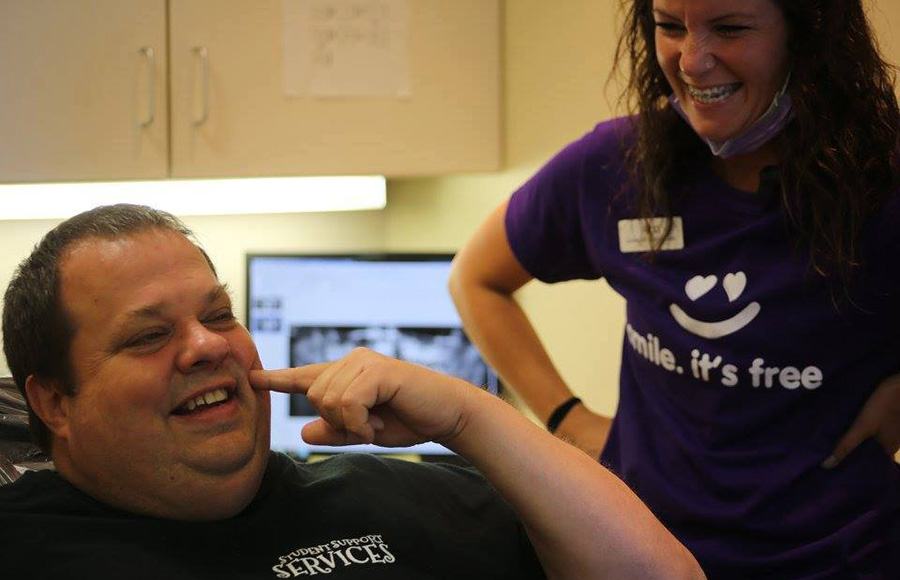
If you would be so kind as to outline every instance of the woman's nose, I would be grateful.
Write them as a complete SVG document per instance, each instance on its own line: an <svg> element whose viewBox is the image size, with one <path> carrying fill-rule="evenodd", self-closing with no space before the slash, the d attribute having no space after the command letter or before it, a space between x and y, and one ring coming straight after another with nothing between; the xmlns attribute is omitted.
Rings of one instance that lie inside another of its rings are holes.
<svg viewBox="0 0 900 580"><path fill-rule="evenodd" d="M684 38L679 59L679 70L682 75L688 78L698 78L712 70L717 62L713 52L709 36L705 34L699 34L688 32Z"/></svg>

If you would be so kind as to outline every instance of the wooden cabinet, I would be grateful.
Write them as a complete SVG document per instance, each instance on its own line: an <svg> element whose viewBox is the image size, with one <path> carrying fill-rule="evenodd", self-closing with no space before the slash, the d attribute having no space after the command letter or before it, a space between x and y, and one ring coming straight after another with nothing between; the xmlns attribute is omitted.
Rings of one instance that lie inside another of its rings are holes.
<svg viewBox="0 0 900 580"><path fill-rule="evenodd" d="M500 0L406 0L407 15L408 95L346 96L289 95L285 90L285 33L284 12L290 0L0 0L0 96L0 181L71 180L376 173L395 176L495 170L500 166ZM356 0L369 6L379 0Z"/></svg>
<svg viewBox="0 0 900 580"><path fill-rule="evenodd" d="M213 0L175 0L171 3L172 95L172 174L179 177L308 173L374 173L394 175L426 174L495 169L499 167L499 9L497 0L408 0L409 97L286 97L283 80L283 39L282 0L231 1ZM203 124L195 125L203 83L196 78L204 72L199 49L208 57L208 117Z"/></svg>
<svg viewBox="0 0 900 580"><path fill-rule="evenodd" d="M111 0L0 0L0 178L1 182L159 178L168 175L168 151L166 65L166 0L123 1Z"/></svg>

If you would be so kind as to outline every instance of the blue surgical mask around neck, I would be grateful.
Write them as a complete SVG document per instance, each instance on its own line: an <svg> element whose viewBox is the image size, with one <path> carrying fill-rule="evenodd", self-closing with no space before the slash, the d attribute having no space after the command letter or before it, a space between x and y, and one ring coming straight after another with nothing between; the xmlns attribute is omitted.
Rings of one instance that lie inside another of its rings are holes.
<svg viewBox="0 0 900 580"><path fill-rule="evenodd" d="M758 149L782 131L792 117L792 102L787 90L791 75L789 73L784 83L774 97L772 103L765 113L743 132L723 142L718 142L701 137L708 145L713 155L725 159L752 152ZM668 99L671 105L680 116L690 125L690 122L678 98L673 93Z"/></svg>

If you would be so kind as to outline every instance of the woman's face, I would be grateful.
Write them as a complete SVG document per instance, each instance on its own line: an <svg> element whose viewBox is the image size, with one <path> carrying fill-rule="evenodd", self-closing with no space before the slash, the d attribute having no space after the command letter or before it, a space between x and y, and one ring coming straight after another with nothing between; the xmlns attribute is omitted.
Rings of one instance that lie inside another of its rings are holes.
<svg viewBox="0 0 900 580"><path fill-rule="evenodd" d="M780 9L772 0L653 0L653 14L656 25L655 38L657 59L674 93L680 101L692 127L702 137L720 143L739 134L750 126L769 108L776 93L784 83L789 70L789 57L787 45L787 25Z"/></svg>

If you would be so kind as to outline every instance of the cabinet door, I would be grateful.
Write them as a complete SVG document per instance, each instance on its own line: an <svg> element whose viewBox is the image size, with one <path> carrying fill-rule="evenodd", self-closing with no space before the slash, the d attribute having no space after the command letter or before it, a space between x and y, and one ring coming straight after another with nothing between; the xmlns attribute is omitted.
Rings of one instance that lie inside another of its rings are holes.
<svg viewBox="0 0 900 580"><path fill-rule="evenodd" d="M172 120L172 175L177 177L376 173L396 176L496 170L500 163L499 0L404 0L407 13L408 94L404 96L290 96L285 92L284 66L298 54L284 54L284 34L302 34L296 26L286 31L285 11L306 0L170 0ZM339 10L378 8L377 0L318 0L318 8L331 5Z"/></svg>
<svg viewBox="0 0 900 580"><path fill-rule="evenodd" d="M167 133L165 0L0 0L0 173L0 181L96 180L163 177L167 175L168 151Z"/></svg>

